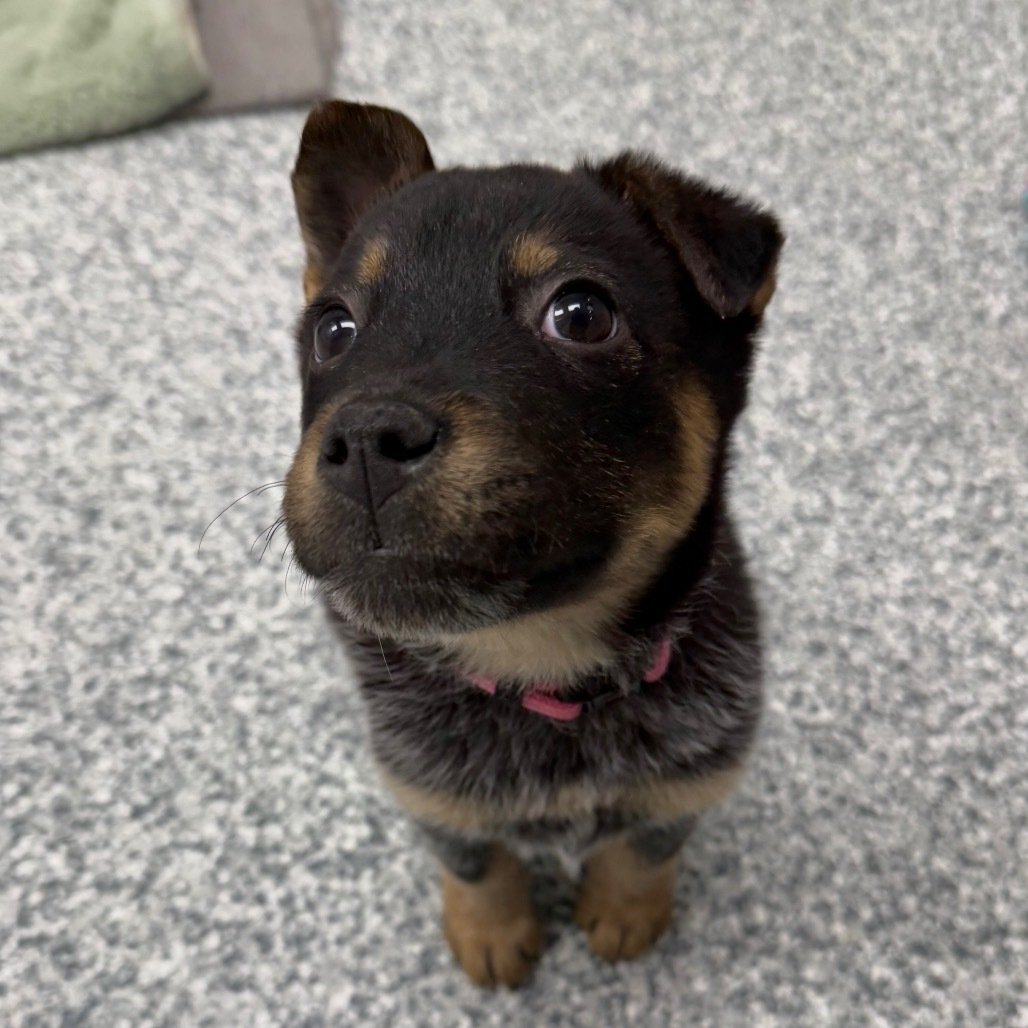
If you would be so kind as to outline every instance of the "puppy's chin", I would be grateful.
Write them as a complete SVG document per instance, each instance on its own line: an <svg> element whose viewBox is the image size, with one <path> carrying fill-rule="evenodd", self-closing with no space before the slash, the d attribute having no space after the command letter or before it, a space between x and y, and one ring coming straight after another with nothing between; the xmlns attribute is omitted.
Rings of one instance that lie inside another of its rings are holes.
<svg viewBox="0 0 1028 1028"><path fill-rule="evenodd" d="M340 565L321 577L321 592L337 615L360 630L401 641L434 642L495 625L561 603L588 582L603 565L605 556L597 553L566 559L543 568L497 571L425 560L380 551L364 555L351 566Z"/></svg>
<svg viewBox="0 0 1028 1028"><path fill-rule="evenodd" d="M423 606L410 598L402 599L356 595L350 588L329 586L322 593L334 612L346 622L365 632L404 642L435 642L449 635L462 633L496 624L512 616L511 607L488 597L479 597L465 591L455 594L439 593L436 604Z"/></svg>
<svg viewBox="0 0 1028 1028"><path fill-rule="evenodd" d="M372 634L408 642L434 642L445 636L469 631L497 624L513 616L517 611L523 588L512 582L502 584L474 582L459 576L440 576L423 571L394 572L387 576L337 569L322 579L322 594L337 615L358 629Z"/></svg>

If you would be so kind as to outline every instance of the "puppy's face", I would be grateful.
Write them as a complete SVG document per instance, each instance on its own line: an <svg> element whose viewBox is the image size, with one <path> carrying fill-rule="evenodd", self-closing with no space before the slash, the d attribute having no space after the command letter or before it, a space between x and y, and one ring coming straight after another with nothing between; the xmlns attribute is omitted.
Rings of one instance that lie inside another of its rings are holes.
<svg viewBox="0 0 1028 1028"><path fill-rule="evenodd" d="M623 611L690 529L707 494L723 437L741 404L752 331L769 296L780 235L770 217L632 155L567 173L537 166L436 172L421 133L397 112L335 102L318 108L307 121L293 182L308 255L305 283L308 305L298 329L298 351L303 386L302 439L289 475L284 513L299 563L322 584L335 610L363 629L407 640L449 637L585 603L602 619Z"/></svg>

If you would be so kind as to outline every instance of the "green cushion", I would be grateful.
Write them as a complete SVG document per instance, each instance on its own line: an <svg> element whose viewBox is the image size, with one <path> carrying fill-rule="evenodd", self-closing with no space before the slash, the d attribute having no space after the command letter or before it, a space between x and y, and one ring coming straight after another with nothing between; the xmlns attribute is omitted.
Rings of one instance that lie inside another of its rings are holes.
<svg viewBox="0 0 1028 1028"><path fill-rule="evenodd" d="M187 0L0 0L0 154L54 143L75 141L118 132L150 122L203 93L208 83L208 74Z"/></svg>

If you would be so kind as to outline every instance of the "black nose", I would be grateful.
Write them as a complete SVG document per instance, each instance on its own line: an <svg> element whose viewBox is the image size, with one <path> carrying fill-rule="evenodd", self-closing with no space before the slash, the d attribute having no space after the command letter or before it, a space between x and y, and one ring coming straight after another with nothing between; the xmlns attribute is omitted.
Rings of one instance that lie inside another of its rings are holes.
<svg viewBox="0 0 1028 1028"><path fill-rule="evenodd" d="M428 414L412 406L399 402L377 403L360 401L347 404L339 409L325 430L320 461L320 473L336 489L371 510L375 510L413 479L430 461L438 440L440 429L438 422Z"/></svg>

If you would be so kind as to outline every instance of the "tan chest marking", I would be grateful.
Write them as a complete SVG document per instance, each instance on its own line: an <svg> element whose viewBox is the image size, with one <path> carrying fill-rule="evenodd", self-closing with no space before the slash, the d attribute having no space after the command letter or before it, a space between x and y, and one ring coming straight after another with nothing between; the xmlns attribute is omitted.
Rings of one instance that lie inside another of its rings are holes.
<svg viewBox="0 0 1028 1028"><path fill-rule="evenodd" d="M743 772L741 765L700 778L675 778L659 779L622 789L604 791L584 785L566 786L552 793L525 797L501 804L456 797L445 792L429 790L404 782L383 769L383 779L403 807L418 820L468 833L487 833L513 822L542 819L571 819L590 816L601 808L656 821L672 820L707 809L724 799L736 786Z"/></svg>

